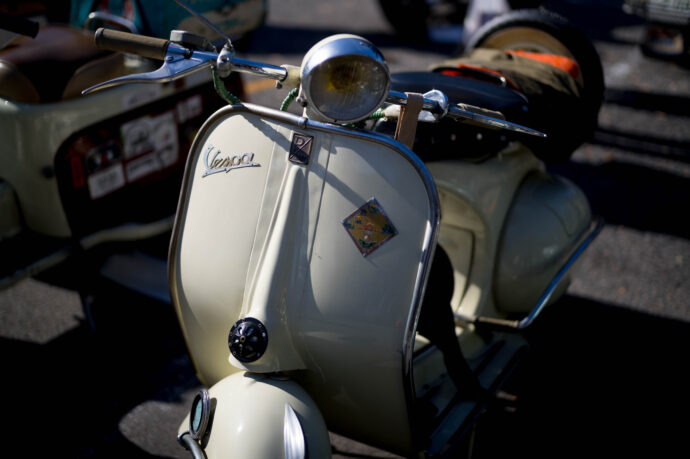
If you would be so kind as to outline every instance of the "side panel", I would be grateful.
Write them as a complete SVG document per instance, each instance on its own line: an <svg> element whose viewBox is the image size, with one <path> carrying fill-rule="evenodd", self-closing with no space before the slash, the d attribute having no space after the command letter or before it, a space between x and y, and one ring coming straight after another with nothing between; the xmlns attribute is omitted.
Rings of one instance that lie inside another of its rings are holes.
<svg viewBox="0 0 690 459"><path fill-rule="evenodd" d="M535 306L551 281L562 267L577 245L578 241L589 227L592 217L587 199L583 192L572 183L564 179L543 174L533 173L527 177L516 194L513 204L506 218L506 222L498 245L497 260L493 289L497 307L503 312L527 313Z"/></svg>
<svg viewBox="0 0 690 459"><path fill-rule="evenodd" d="M453 296L452 305L457 312L466 315L501 316L496 308L492 288L495 267L494 262L503 225L517 190L527 174L539 169L543 166L530 151L519 147L511 147L500 154L480 163L453 161L430 162L428 166L438 187L443 213L440 232L440 243L445 248L453 251L458 258L451 256L456 276L460 278ZM471 252L463 257L453 246L463 246L464 251L468 248L464 244L468 239L471 243ZM466 257L471 256L471 263Z"/></svg>
<svg viewBox="0 0 690 459"><path fill-rule="evenodd" d="M412 449L402 376L403 344L415 293L416 279L424 257L426 239L433 225L429 196L417 171L395 150L353 138L337 137L333 139L318 224L311 256L309 282L305 289L300 325L304 349L309 353L311 369L304 382L323 411L331 429L380 446L407 454ZM374 197L398 233L365 257L359 250L341 222Z"/></svg>

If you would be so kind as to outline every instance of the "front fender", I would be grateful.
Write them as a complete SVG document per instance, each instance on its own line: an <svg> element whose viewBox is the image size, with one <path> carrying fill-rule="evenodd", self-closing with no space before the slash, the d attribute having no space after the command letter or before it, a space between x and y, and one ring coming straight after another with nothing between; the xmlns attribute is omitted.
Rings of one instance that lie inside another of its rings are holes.
<svg viewBox="0 0 690 459"><path fill-rule="evenodd" d="M327 458L331 456L330 440L324 420L316 404L300 385L289 379L253 373L234 373L218 382L209 389L211 401L211 416L207 433L200 441L207 458L245 457L258 458L290 458L294 457ZM178 429L180 434L189 430L189 414ZM296 415L298 423L290 423L291 411Z"/></svg>

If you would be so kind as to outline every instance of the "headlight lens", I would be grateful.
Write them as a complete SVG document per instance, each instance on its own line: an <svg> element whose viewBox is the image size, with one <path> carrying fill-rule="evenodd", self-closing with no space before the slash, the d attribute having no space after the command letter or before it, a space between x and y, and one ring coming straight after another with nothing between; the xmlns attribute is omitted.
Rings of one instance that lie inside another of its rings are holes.
<svg viewBox="0 0 690 459"><path fill-rule="evenodd" d="M390 78L389 71L381 53L369 42L363 38L351 35L339 35L325 39L315 45L305 57L302 67L302 90L308 104L308 109L315 111L321 118L331 122L353 122L365 118L380 106L387 96Z"/></svg>

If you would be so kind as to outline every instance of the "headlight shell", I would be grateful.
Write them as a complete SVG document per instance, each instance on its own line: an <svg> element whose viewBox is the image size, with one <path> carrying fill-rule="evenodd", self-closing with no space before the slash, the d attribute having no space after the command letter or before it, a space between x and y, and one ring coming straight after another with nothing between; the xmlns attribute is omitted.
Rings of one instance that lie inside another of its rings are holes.
<svg viewBox="0 0 690 459"><path fill-rule="evenodd" d="M303 61L301 74L302 92L307 101L307 110L315 113L317 117L329 122L353 122L366 118L380 106L387 96L390 82L390 73L383 57L379 50L365 39L354 35L343 34L333 36L320 41L308 52Z"/></svg>

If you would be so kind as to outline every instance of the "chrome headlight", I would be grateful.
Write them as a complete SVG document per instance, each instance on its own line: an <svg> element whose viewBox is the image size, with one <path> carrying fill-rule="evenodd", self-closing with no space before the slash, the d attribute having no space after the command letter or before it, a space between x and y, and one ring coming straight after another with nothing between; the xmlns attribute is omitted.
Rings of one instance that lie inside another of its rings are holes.
<svg viewBox="0 0 690 459"><path fill-rule="evenodd" d="M355 35L343 34L324 39L311 48L303 60L301 74L302 94L307 102L307 111L329 122L354 122L365 118L375 111L384 101L388 93L390 78L389 70L381 53L369 41Z"/></svg>

